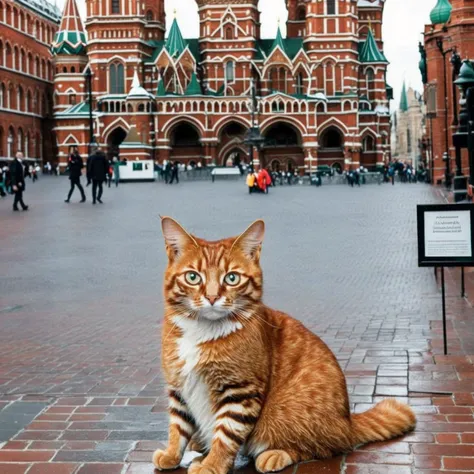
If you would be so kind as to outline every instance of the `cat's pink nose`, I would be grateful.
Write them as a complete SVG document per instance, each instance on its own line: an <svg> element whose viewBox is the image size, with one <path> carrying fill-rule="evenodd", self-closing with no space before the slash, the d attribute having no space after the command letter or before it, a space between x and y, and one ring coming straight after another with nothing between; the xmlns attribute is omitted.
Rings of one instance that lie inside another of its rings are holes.
<svg viewBox="0 0 474 474"><path fill-rule="evenodd" d="M207 295L206 297L211 304L211 305L215 305L214 304L219 298L219 296L217 295L215 296L211 296Z"/></svg>

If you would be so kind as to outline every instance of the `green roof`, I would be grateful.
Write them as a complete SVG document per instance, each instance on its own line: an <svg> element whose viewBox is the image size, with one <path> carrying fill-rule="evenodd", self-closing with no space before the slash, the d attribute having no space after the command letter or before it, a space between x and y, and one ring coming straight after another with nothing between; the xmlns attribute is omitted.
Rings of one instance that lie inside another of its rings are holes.
<svg viewBox="0 0 474 474"><path fill-rule="evenodd" d="M291 60L294 59L301 50L304 50L303 38L292 38L280 39L282 45L281 48ZM259 40L256 45L257 53L255 59L258 60L263 60L270 55L273 51L278 40L278 36L277 39L273 40L271 39Z"/></svg>
<svg viewBox="0 0 474 474"><path fill-rule="evenodd" d="M161 77L158 84L157 92L157 96L165 96L166 94L166 90L163 77L162 79Z"/></svg>
<svg viewBox="0 0 474 474"><path fill-rule="evenodd" d="M150 59L147 60L146 63L154 63L161 53L166 46L166 41L162 41L152 40L147 43L154 49L153 54ZM200 54L199 41L198 39L184 39L185 45L183 51L188 47L190 52L198 63L200 59ZM170 52L170 56L174 57L173 56ZM168 51L169 52L168 48L166 48ZM177 56L174 56L175 59Z"/></svg>
<svg viewBox="0 0 474 474"><path fill-rule="evenodd" d="M286 53L285 43L284 43L281 32L280 26L278 26L277 35L273 43L272 48L272 52L275 48L279 47L282 51Z"/></svg>
<svg viewBox="0 0 474 474"><path fill-rule="evenodd" d="M436 5L430 14L430 18L433 25L441 24L445 24L449 21L451 14L452 10L452 6L448 0L438 0Z"/></svg>
<svg viewBox="0 0 474 474"><path fill-rule="evenodd" d="M186 90L184 95L188 96L195 95L202 95L202 91L200 85L198 81L195 73L193 71L191 78L191 80Z"/></svg>
<svg viewBox="0 0 474 474"><path fill-rule="evenodd" d="M365 63L378 63L382 62L385 63L389 63L383 53L379 49L373 35L372 30L369 30L366 41L359 43L359 58L360 62Z"/></svg>
<svg viewBox="0 0 474 474"><path fill-rule="evenodd" d="M76 31L58 31L55 36L54 40L51 47L51 50L54 55L60 54L73 55L77 55L85 53L86 43L87 45L86 37L84 32Z"/></svg>
<svg viewBox="0 0 474 474"><path fill-rule="evenodd" d="M187 45L182 35L178 24L176 18L173 21L168 37L165 42L165 47L173 58L179 57L184 50L185 50Z"/></svg>
<svg viewBox="0 0 474 474"><path fill-rule="evenodd" d="M56 113L58 114L56 115L85 115L83 114L89 115L89 106L88 102L81 102L77 104L64 111Z"/></svg>
<svg viewBox="0 0 474 474"><path fill-rule="evenodd" d="M400 102L400 111L405 112L407 112L409 107L408 104L408 99L407 94L405 81L404 80L403 84Z"/></svg>

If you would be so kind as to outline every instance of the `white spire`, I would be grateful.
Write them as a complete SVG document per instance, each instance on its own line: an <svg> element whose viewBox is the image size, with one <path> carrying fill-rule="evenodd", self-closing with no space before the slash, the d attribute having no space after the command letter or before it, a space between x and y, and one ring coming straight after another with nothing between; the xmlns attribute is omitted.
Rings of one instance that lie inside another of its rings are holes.
<svg viewBox="0 0 474 474"><path fill-rule="evenodd" d="M143 97L149 98L152 96L141 86L138 75L137 70L135 70L131 89L127 97L128 98L145 98Z"/></svg>

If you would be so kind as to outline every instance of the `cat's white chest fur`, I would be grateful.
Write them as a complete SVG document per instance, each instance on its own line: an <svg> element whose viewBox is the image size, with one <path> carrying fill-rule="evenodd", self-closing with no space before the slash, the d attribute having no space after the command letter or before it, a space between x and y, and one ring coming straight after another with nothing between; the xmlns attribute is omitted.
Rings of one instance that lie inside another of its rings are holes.
<svg viewBox="0 0 474 474"><path fill-rule="evenodd" d="M196 368L201 355L200 344L225 337L236 331L242 329L241 323L231 321L226 318L218 321L210 321L205 319L193 320L186 318L176 318L175 323L182 330L182 335L177 341L179 358L184 364L181 370L181 375L184 381L181 394L198 426L201 439L209 448L211 444L216 420L211 401L209 388L201 376L197 373Z"/></svg>

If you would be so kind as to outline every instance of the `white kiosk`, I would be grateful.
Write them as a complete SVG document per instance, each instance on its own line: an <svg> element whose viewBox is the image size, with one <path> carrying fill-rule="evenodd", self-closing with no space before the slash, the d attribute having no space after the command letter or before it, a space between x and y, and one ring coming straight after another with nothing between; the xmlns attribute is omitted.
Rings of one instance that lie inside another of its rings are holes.
<svg viewBox="0 0 474 474"><path fill-rule="evenodd" d="M134 161L120 162L120 182L145 181L155 181L154 169L154 165L153 160L136 160Z"/></svg>

